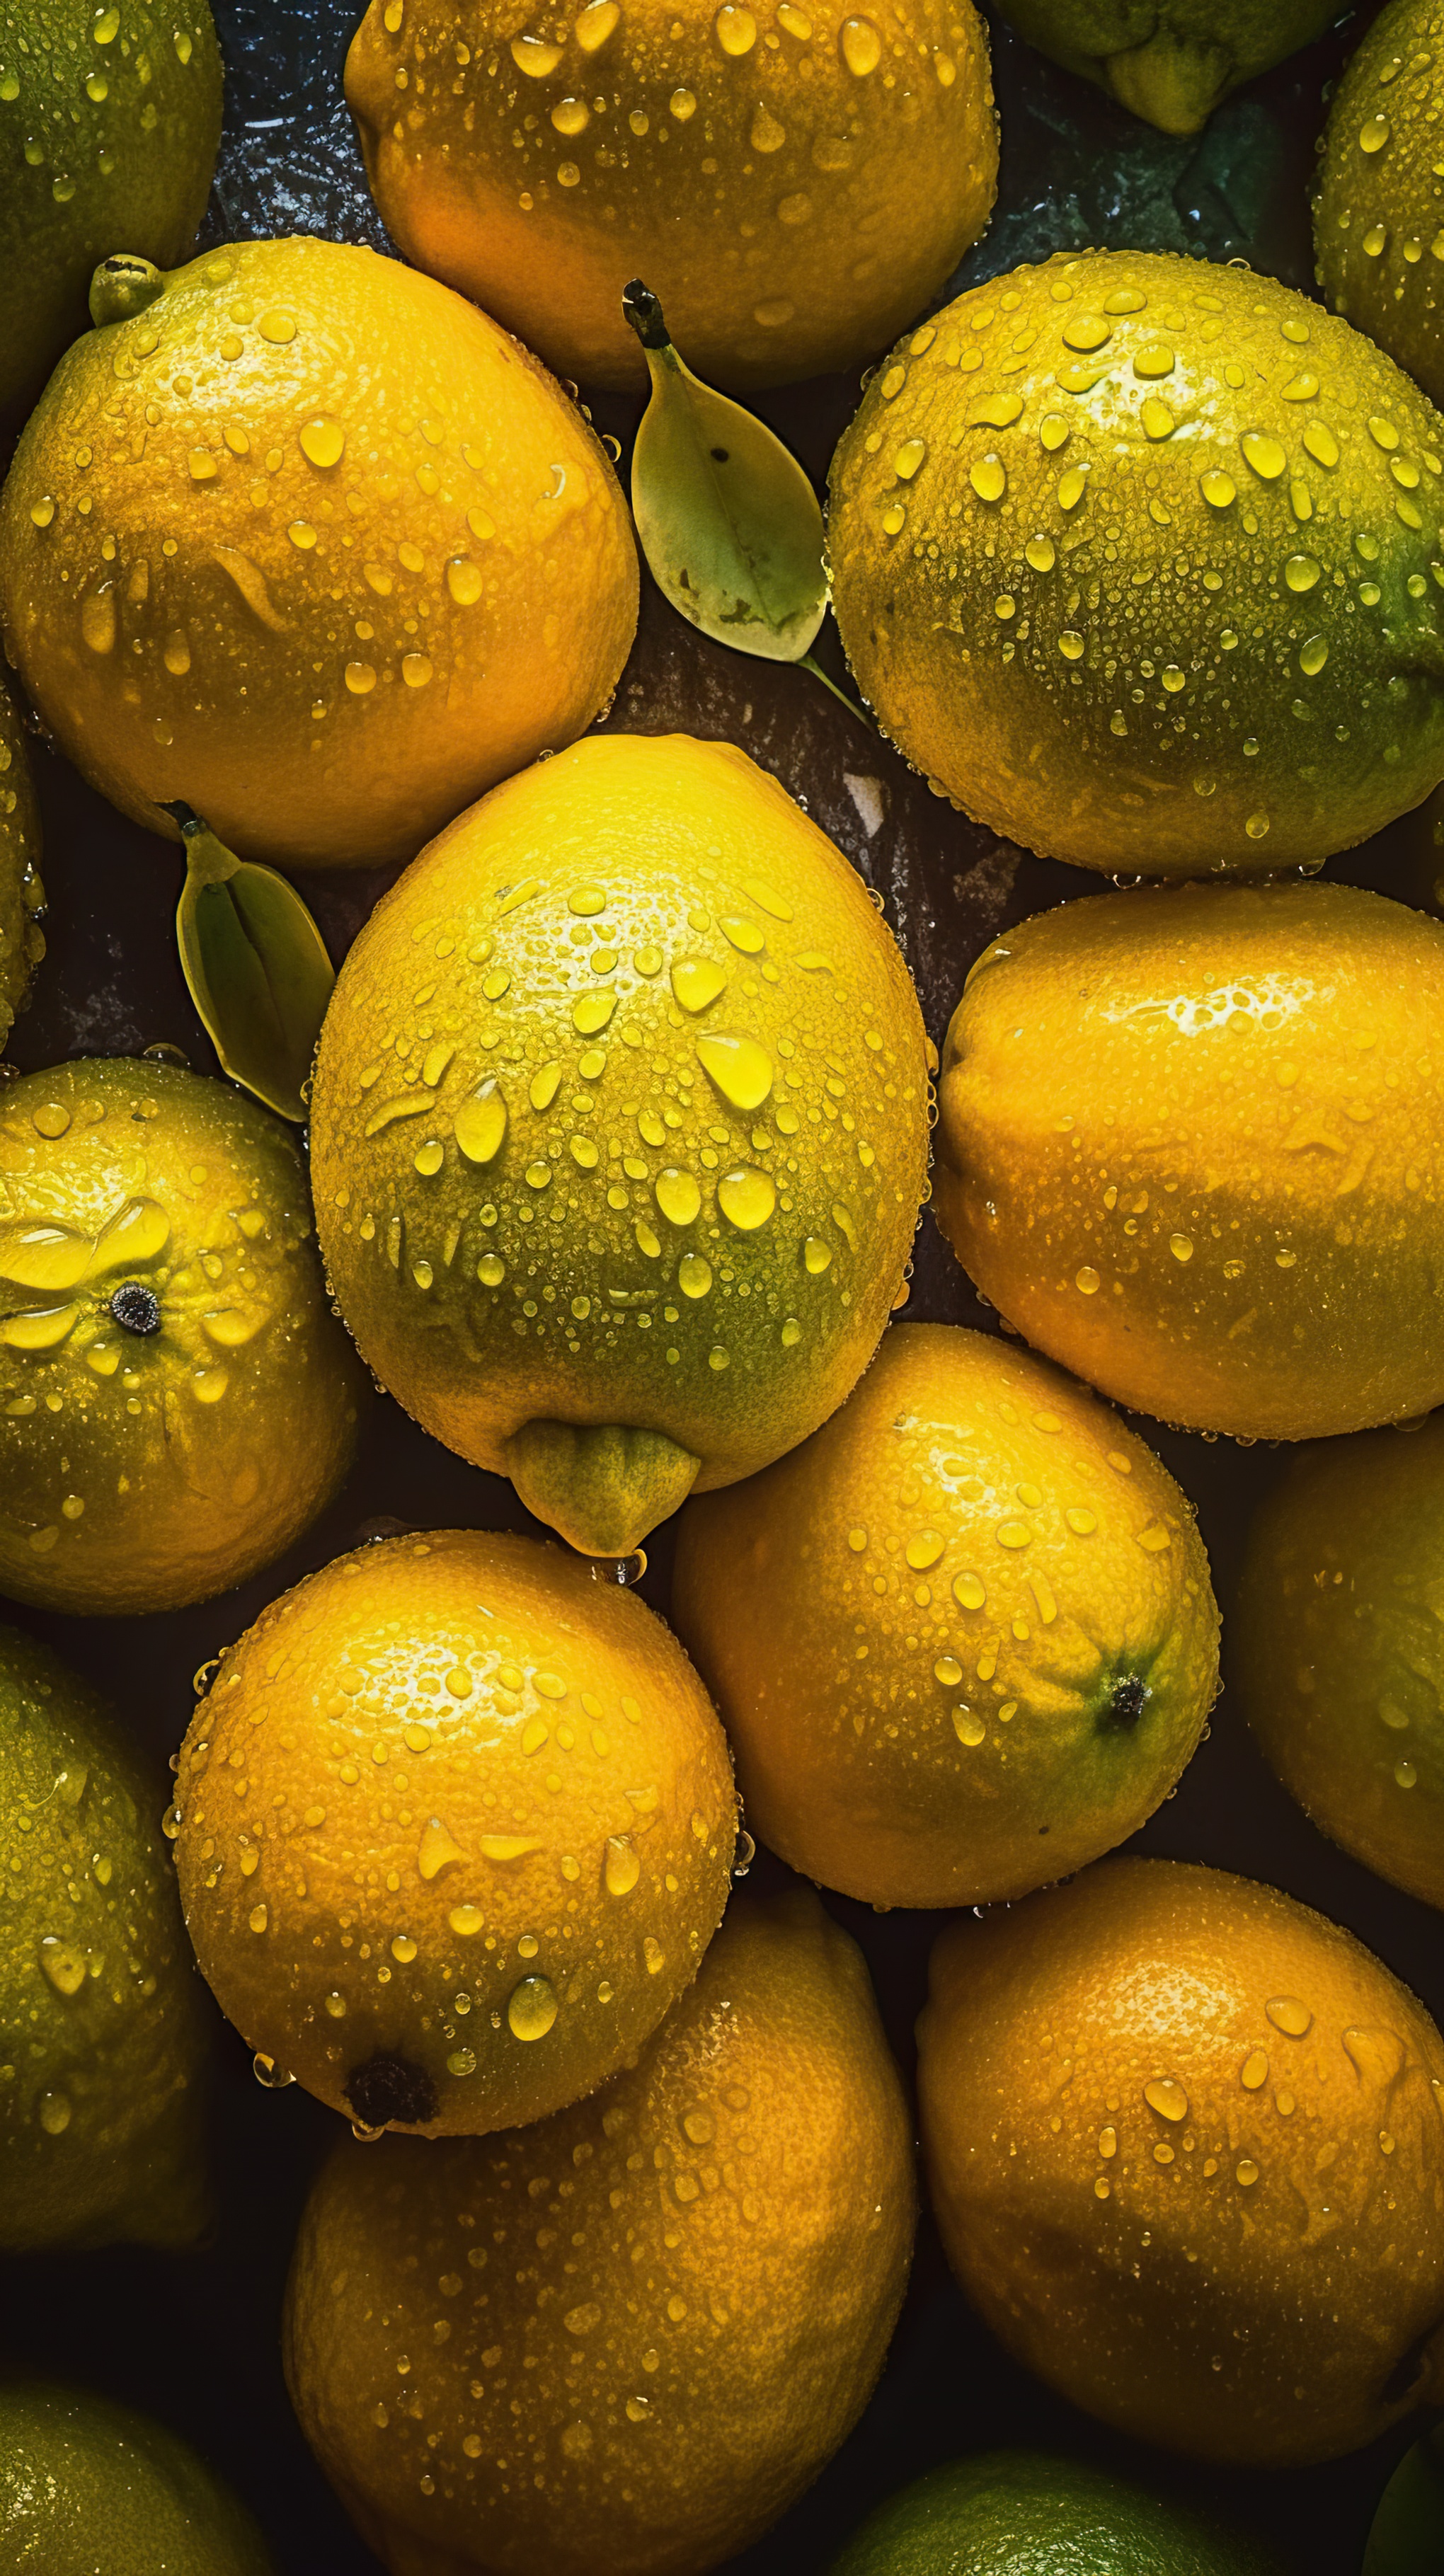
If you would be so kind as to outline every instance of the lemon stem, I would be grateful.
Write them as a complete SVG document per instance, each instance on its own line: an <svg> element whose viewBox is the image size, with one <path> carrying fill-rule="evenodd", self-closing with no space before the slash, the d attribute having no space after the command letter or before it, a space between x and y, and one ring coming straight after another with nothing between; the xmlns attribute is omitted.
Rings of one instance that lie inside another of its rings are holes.
<svg viewBox="0 0 1444 2576"><path fill-rule="evenodd" d="M155 301L164 290L165 276L151 261L137 255L119 254L105 260L93 273L89 291L89 308L93 325L101 327L135 317Z"/></svg>
<svg viewBox="0 0 1444 2576"><path fill-rule="evenodd" d="M223 884L235 875L242 864L238 857L222 844L206 823L183 801L163 803L159 809L167 812L180 828L184 842L188 876L199 885Z"/></svg>
<svg viewBox="0 0 1444 2576"><path fill-rule="evenodd" d="M521 1500L536 1517L549 1524L581 1554L616 1561L630 1558L650 1531L684 1502L699 1473L701 1461L664 1434L628 1426L572 1424L536 1419L522 1426L506 1443L505 1467Z"/></svg>

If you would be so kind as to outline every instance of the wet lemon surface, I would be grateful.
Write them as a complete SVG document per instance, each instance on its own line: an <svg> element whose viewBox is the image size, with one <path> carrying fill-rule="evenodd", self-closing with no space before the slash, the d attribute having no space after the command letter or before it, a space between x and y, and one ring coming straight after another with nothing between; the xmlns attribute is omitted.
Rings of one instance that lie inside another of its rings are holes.
<svg viewBox="0 0 1444 2576"><path fill-rule="evenodd" d="M366 2538L399 2570L487 2568L527 2576L542 2556L557 2576L578 2576L606 2561L662 2575L720 2563L760 2534L814 2475L857 2418L879 2368L906 2284L916 2203L906 2112L860 1953L808 1893L736 1904L691 1990L631 2068L573 2110L497 2139L343 2146L322 2171L303 2220L287 2297L286 2375L303 2424Z"/></svg>
<svg viewBox="0 0 1444 2576"><path fill-rule="evenodd" d="M919 2032L924 2143L942 2238L963 2285L1004 2343L1036 2372L1107 2423L1185 2453L1282 2467L1362 2446L1438 2388L1444 2235L1437 2188L1444 2043L1415 1998L1347 1934L1275 1890L1198 1865L1114 1860L981 1926L961 1921L939 1940Z"/></svg>
<svg viewBox="0 0 1444 2576"><path fill-rule="evenodd" d="M171 273L139 312L86 333L67 355L30 422L0 510L0 581L9 651L63 746L107 797L151 829L174 830L156 806L183 799L244 857L315 866L410 858L432 832L499 777L578 734L610 696L634 631L638 575L625 508L604 450L552 379L499 328L428 279L365 250L316 239L240 242Z"/></svg>
<svg viewBox="0 0 1444 2576"><path fill-rule="evenodd" d="M1433 405L1365 339L1270 279L1154 253L1059 255L970 291L903 340L876 375L833 461L830 542L838 620L857 681L905 755L971 814L1029 849L1104 871L1193 877L1317 864L1421 801L1444 771L1435 539L1444 439Z"/></svg>
<svg viewBox="0 0 1444 2576"><path fill-rule="evenodd" d="M377 203L408 258L475 298L567 375L601 385L640 385L644 369L621 312L622 287L637 275L663 300L679 342L703 375L741 386L793 380L858 362L886 342L940 285L986 224L996 185L998 149L984 27L970 1L915 0L869 14L834 0L755 11L735 0L689 0L678 10L654 0L594 0L542 30L497 7L460 9L454 0L375 0L352 44L345 78Z"/></svg>
<svg viewBox="0 0 1444 2576"><path fill-rule="evenodd" d="M541 2116L593 2089L646 2037L693 1977L725 1903L737 1824L728 1753L710 1703L672 1637L649 1610L558 1549L514 1536L445 1531L397 1539L341 1558L282 1597L221 1661L182 1750L173 1823L186 1918L204 1974L274 2084L295 2079L369 2131L394 2123L438 2135L487 2131Z"/></svg>

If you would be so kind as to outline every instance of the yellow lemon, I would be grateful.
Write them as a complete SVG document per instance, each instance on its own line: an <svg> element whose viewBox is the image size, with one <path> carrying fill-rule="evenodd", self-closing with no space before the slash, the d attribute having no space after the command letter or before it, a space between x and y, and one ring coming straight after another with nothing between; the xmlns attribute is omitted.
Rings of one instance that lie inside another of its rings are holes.
<svg viewBox="0 0 1444 2576"><path fill-rule="evenodd" d="M12 433L33 404L61 351L87 324L86 297L93 269L122 239L137 252L166 265L182 258L191 246L209 194L221 129L222 67L209 0L147 0L143 13L98 0L19 0L7 16L0 70L0 250L10 284L0 376L0 419Z"/></svg>
<svg viewBox="0 0 1444 2576"><path fill-rule="evenodd" d="M947 1928L933 1953L929 2001L919 2023L921 2116L932 2195L947 2254L966 2292L1010 2352L1080 2407L1134 2436L1205 2458L1274 2467L1330 2459L1371 2441L1444 2388L1444 2197L1440 2191L1444 2043L1425 2010L1347 1933L1277 1891L1211 1868L1133 1859L1109 1861L1007 1912Z"/></svg>
<svg viewBox="0 0 1444 2576"><path fill-rule="evenodd" d="M328 1314L302 1161L289 1131L232 1086L158 1062L117 1058L73 1061L14 1081L0 1095L0 1590L50 1609L112 1614L175 1608L235 1585L285 1550L340 1487L354 1452L364 1381L344 1334Z"/></svg>
<svg viewBox="0 0 1444 2576"><path fill-rule="evenodd" d="M1417 1427L1360 1435L1301 1453L1261 1509L1251 1533L1238 1604L1239 1676L1250 1725L1279 1776L1321 1829L1357 1859L1425 1901L1444 1908L1444 1667L1436 1605L1444 1529L1444 1415Z"/></svg>
<svg viewBox="0 0 1444 2576"><path fill-rule="evenodd" d="M744 2550L806 2487L851 2430L879 2372L907 2280L915 2213L909 2120L860 1953L808 1893L734 1906L693 1987L632 2065L589 2102L498 2140L342 2146L321 2173L304 2215L288 2289L286 2375L305 2433L364 2536L393 2576L593 2576L691 2576Z"/></svg>
<svg viewBox="0 0 1444 2576"><path fill-rule="evenodd" d="M21 722L11 694L0 679L0 1048L4 1045L17 1013L23 1008L33 970L44 956L46 943L38 918L46 900L39 873L41 827Z"/></svg>
<svg viewBox="0 0 1444 2576"><path fill-rule="evenodd" d="M837 1406L871 1355L900 1287L926 1182L928 1085L924 1030L905 965L854 871L779 786L732 745L611 735L591 739L498 791L425 852L373 914L343 966L321 1036L313 1106L313 1168L323 1249L338 1300L367 1362L422 1425L475 1463L511 1476L529 1507L586 1551L625 1554L687 1494L748 1475L805 1436Z"/></svg>
<svg viewBox="0 0 1444 2576"><path fill-rule="evenodd" d="M1155 1457L1103 1406L1048 1364L985 1335L941 1325L893 1326L853 1395L809 1441L748 1482L687 1505L674 1573L674 1621L714 1694L736 1754L748 1822L767 1845L805 1875L876 1905L945 1906L1016 1897L1079 1866L1135 1831L1169 1791L1194 1749L1216 1690L1218 1622L1204 1550L1187 1501Z"/></svg>
<svg viewBox="0 0 1444 2576"><path fill-rule="evenodd" d="M1069 69L1099 84L1130 111L1169 134L1195 134L1226 95L1321 34L1335 16L1333 0L1123 0L1019 0L1001 0L1001 13L1026 39Z"/></svg>
<svg viewBox="0 0 1444 2576"><path fill-rule="evenodd" d="M1352 887L1144 889L1071 904L1009 930L976 961L949 1029L940 1084L938 1220L971 1277L1035 1344L1121 1402L1176 1423L1248 1437L1307 1439L1417 1414L1444 1399L1444 1350L1437 1321L1444 1268L1439 1162L1444 931L1427 917Z"/></svg>
<svg viewBox="0 0 1444 2576"><path fill-rule="evenodd" d="M643 1604L560 1551L514 1535L451 1531L394 1540L341 1558L277 1600L222 1660L186 1737L177 1780L177 1855L185 1914L204 1976L274 2081L294 2076L322 2100L373 2130L394 2121L437 2135L480 2132L540 2117L592 2090L645 2039L692 1977L725 1905L735 1838L735 1802L725 1741L704 1690L668 1631Z"/></svg>
<svg viewBox="0 0 1444 2576"><path fill-rule="evenodd" d="M271 2561L250 2515L192 2451L163 2425L99 2396L39 2381L0 2385L0 2521L13 2567L45 2576L89 2576L101 2565L109 2576L270 2576Z"/></svg>
<svg viewBox="0 0 1444 2576"><path fill-rule="evenodd" d="M364 249L296 238L235 243L163 278L123 259L98 272L97 309L143 308L101 324L68 351L25 431L0 504L0 584L9 654L54 733L88 779L135 820L177 836L160 803L185 801L244 857L316 866L402 859L493 782L580 733L610 696L635 629L638 571L626 508L605 451L553 379L501 329L442 287Z"/></svg>
<svg viewBox="0 0 1444 2576"><path fill-rule="evenodd" d="M566 21L518 20L514 9L448 0L373 0L347 57L346 86L379 210L408 258L480 302L567 375L604 386L641 384L644 364L621 312L622 287L637 274L662 299L673 334L703 377L747 387L849 367L890 340L934 295L986 224L996 189L998 150L985 31L971 0L915 0L903 16L850 10L847 0L789 0L772 16L733 0L589 0Z"/></svg>
<svg viewBox="0 0 1444 2576"><path fill-rule="evenodd" d="M1338 312L1380 344L1437 402L1444 398L1444 305L1438 284L1444 251L1444 201L1439 188L1434 69L1444 37L1444 11L1437 0L1393 0L1373 20L1334 90L1315 187L1313 213L1318 280Z"/></svg>
<svg viewBox="0 0 1444 2576"><path fill-rule="evenodd" d="M1104 871L1180 877L1317 864L1422 801L1444 772L1438 540L1444 423L1408 379L1361 335L1268 278L1187 258L1121 251L1062 256L970 290L877 372L833 462L830 543L838 621L857 680L903 753L971 814L1029 849Z"/></svg>
<svg viewBox="0 0 1444 2576"><path fill-rule="evenodd" d="M171 2246L193 2242L208 2218L201 2122L207 2029L159 1826L163 1791L93 1692L43 1645L11 1629L0 1629L0 1800L8 1841L7 1899L0 1955L0 2010L10 2062L0 2083L0 2244L11 2253L123 2241Z"/></svg>

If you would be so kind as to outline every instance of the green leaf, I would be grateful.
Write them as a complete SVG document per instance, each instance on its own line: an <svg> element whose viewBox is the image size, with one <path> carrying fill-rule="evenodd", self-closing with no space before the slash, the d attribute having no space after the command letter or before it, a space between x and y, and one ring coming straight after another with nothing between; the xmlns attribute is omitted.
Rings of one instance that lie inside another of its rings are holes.
<svg viewBox="0 0 1444 2576"><path fill-rule="evenodd" d="M1437 2576L1444 2567L1444 2428L1438 2426L1406 2453L1384 2491L1366 2545L1361 2576Z"/></svg>
<svg viewBox="0 0 1444 2576"><path fill-rule="evenodd" d="M659 587L684 617L712 639L759 657L794 663L805 657L826 612L828 594L821 509L805 473L773 433L742 407L703 384L690 372L669 339L658 300L636 280L623 293L623 311L642 343L653 388L636 440L632 468L632 504L643 552Z"/></svg>
<svg viewBox="0 0 1444 2576"><path fill-rule="evenodd" d="M302 1124L308 1116L304 1091L335 977L321 934L300 896L286 880L267 867L238 860L187 806L166 806L182 828L188 868L177 911L177 936L182 965L194 1003L227 1073L284 1118Z"/></svg>

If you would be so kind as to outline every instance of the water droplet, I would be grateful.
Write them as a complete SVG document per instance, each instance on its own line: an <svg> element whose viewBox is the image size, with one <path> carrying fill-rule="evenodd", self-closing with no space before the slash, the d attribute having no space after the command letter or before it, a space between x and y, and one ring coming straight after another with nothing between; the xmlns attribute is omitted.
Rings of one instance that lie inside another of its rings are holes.
<svg viewBox="0 0 1444 2576"><path fill-rule="evenodd" d="M38 2114L40 2124L47 2134L57 2137L69 2127L72 2116L71 2104L64 2094L57 2092L47 2092L39 2099Z"/></svg>
<svg viewBox="0 0 1444 2576"><path fill-rule="evenodd" d="M882 57L882 41L875 26L866 17L858 16L845 19L840 30L840 46L846 66L855 76L866 77L875 70Z"/></svg>
<svg viewBox="0 0 1444 2576"><path fill-rule="evenodd" d="M694 1300L704 1297L711 1288L713 1276L710 1264L699 1255L688 1253L678 1266L678 1284L685 1296Z"/></svg>
<svg viewBox="0 0 1444 2576"><path fill-rule="evenodd" d="M1314 2016L1306 2004L1295 1997L1277 1997L1265 2002L1265 2014L1272 2025L1285 2035L1294 2038L1304 2037L1312 2026Z"/></svg>
<svg viewBox="0 0 1444 2576"><path fill-rule="evenodd" d="M271 2055L263 2051L257 2051L253 2057L253 2073L257 2082L267 2089L287 2089L296 2082L294 2075L279 2065Z"/></svg>
<svg viewBox="0 0 1444 2576"><path fill-rule="evenodd" d="M984 1720L965 1704L957 1704L951 1712L953 1727L959 1741L970 1749L985 1741L986 1727Z"/></svg>
<svg viewBox="0 0 1444 2576"><path fill-rule="evenodd" d="M1244 2088L1250 2090L1259 2090L1266 2081L1269 2073L1269 2063L1266 2053L1261 2050L1255 2050L1244 2061L1240 2074L1240 2080Z"/></svg>
<svg viewBox="0 0 1444 2576"><path fill-rule="evenodd" d="M254 1934L263 1934L268 1928L268 1910L265 1902L260 1902L252 1909L248 1917L249 1927Z"/></svg>
<svg viewBox="0 0 1444 2576"><path fill-rule="evenodd" d="M749 52L756 43L757 22L749 9L735 4L735 0L726 0L726 4L717 13L714 24L718 40L724 52L735 59Z"/></svg>
<svg viewBox="0 0 1444 2576"><path fill-rule="evenodd" d="M377 674L374 667L364 662L352 660L347 662L344 671L344 681L348 692L359 696L368 694L377 686Z"/></svg>
<svg viewBox="0 0 1444 2576"><path fill-rule="evenodd" d="M1374 155L1389 142L1391 130L1388 119L1377 112L1360 127L1358 138L1360 148L1365 154Z"/></svg>
<svg viewBox="0 0 1444 2576"><path fill-rule="evenodd" d="M1287 454L1281 443L1270 435L1256 431L1243 433L1239 442L1246 460L1254 472L1267 481L1277 480L1285 471L1287 466Z"/></svg>
<svg viewBox="0 0 1444 2576"><path fill-rule="evenodd" d="M1284 566L1285 581L1293 592L1301 594L1311 591L1321 578L1322 567L1318 561L1310 556L1301 554L1289 557Z"/></svg>
<svg viewBox="0 0 1444 2576"><path fill-rule="evenodd" d="M694 1223L701 1209L701 1193L696 1179L690 1172L674 1167L669 1167L658 1175L654 1185L656 1201L663 1215L673 1226L686 1227Z"/></svg>
<svg viewBox="0 0 1444 2576"><path fill-rule="evenodd" d="M749 134L749 143L752 149L764 155L780 149L786 143L786 129L764 102L759 102L753 117Z"/></svg>
<svg viewBox="0 0 1444 2576"><path fill-rule="evenodd" d="M326 469L336 466L345 450L346 434L339 422L326 416L319 416L303 424L299 434L299 442L306 457L317 468Z"/></svg>
<svg viewBox="0 0 1444 2576"><path fill-rule="evenodd" d="M83 639L89 650L99 655L108 655L114 648L117 630L116 603L112 586L108 582L96 593L83 599L81 610L81 630Z"/></svg>
<svg viewBox="0 0 1444 2576"><path fill-rule="evenodd" d="M943 1535L931 1528L923 1528L909 1538L904 1551L906 1562L914 1571L924 1571L935 1565L944 1552L946 1541Z"/></svg>
<svg viewBox="0 0 1444 2576"><path fill-rule="evenodd" d="M425 686L433 677L433 665L429 657L421 653L412 651L404 656L401 665L401 673L404 684L413 689Z"/></svg>
<svg viewBox="0 0 1444 2576"><path fill-rule="evenodd" d="M1218 469L1210 469L1200 477L1200 487L1206 501L1214 508L1222 509L1231 505L1237 497L1237 488L1231 477Z"/></svg>
<svg viewBox="0 0 1444 2576"><path fill-rule="evenodd" d="M686 123L696 111L697 101L695 95L686 87L680 87L671 94L668 104L670 113L677 123Z"/></svg>
<svg viewBox="0 0 1444 2576"><path fill-rule="evenodd" d="M630 1893L637 1885L641 1872L640 1860L627 1836L611 1836L607 1843L604 1864L604 1877L607 1890L613 1897L622 1897Z"/></svg>
<svg viewBox="0 0 1444 2576"><path fill-rule="evenodd" d="M752 1167L743 1166L727 1172L717 1185L717 1204L722 1215L741 1231L754 1231L771 1219L776 1203L776 1188L770 1174Z"/></svg>
<svg viewBox="0 0 1444 2576"><path fill-rule="evenodd" d="M1150 2108L1172 2123L1180 2122L1187 2117L1189 2106L1185 2090L1174 2078L1154 2078L1143 2086L1143 2098Z"/></svg>
<svg viewBox="0 0 1444 2576"><path fill-rule="evenodd" d="M507 1104L494 1078L487 1078L458 1110L454 1122L455 1140L460 1151L469 1162L480 1165L493 1161L504 1143L508 1126Z"/></svg>
<svg viewBox="0 0 1444 2576"><path fill-rule="evenodd" d="M48 1981L57 1993L68 1998L77 1993L85 1981L88 1968L84 1954L55 1936L48 1936L41 1943L40 1964Z"/></svg>
<svg viewBox="0 0 1444 2576"><path fill-rule="evenodd" d="M1235 2177L1238 2183L1245 2187L1251 2186L1259 2180L1260 2169L1257 2163L1250 2157L1244 2156L1238 2162L1235 2169Z"/></svg>
<svg viewBox="0 0 1444 2576"><path fill-rule="evenodd" d="M274 345L287 345L295 339L297 328L295 317L285 309L275 308L268 311L260 316L256 326L263 338Z"/></svg>
<svg viewBox="0 0 1444 2576"><path fill-rule="evenodd" d="M447 1918L451 1930L461 1938L472 1938L484 1929L484 1919L481 1909L473 1903L464 1902L451 1909Z"/></svg>
<svg viewBox="0 0 1444 2576"><path fill-rule="evenodd" d="M1081 1294L1090 1295L1096 1293L1101 1284L1100 1274L1091 1266L1085 1265L1076 1273L1075 1284Z"/></svg>
<svg viewBox="0 0 1444 2576"><path fill-rule="evenodd" d="M749 1112L759 1108L772 1089L773 1065L766 1051L756 1040L743 1034L712 1032L696 1040L696 1053L705 1071L725 1100L735 1108Z"/></svg>
<svg viewBox="0 0 1444 2576"><path fill-rule="evenodd" d="M1316 676L1324 667L1327 661L1329 649L1326 639L1321 635L1315 635L1305 641L1299 652L1300 670L1307 676Z"/></svg>
<svg viewBox="0 0 1444 2576"><path fill-rule="evenodd" d="M969 468L969 479L975 492L985 502L994 503L1002 499L1007 487L1006 469L994 454L973 461Z"/></svg>
<svg viewBox="0 0 1444 2576"><path fill-rule="evenodd" d="M819 1276L829 1268L833 1259L833 1248L824 1238L808 1237L804 1245L804 1262L809 1275Z"/></svg>
<svg viewBox="0 0 1444 2576"><path fill-rule="evenodd" d="M559 2009L557 1996L549 1979L542 1975L531 1975L522 1979L510 1994L506 2008L508 2024L514 2036L525 2042L538 2041L547 2034L555 2023Z"/></svg>
<svg viewBox="0 0 1444 2576"><path fill-rule="evenodd" d="M1104 346L1111 337L1111 324L1100 315L1085 312L1070 317L1062 331L1063 342L1068 348L1081 353L1090 353Z"/></svg>
<svg viewBox="0 0 1444 2576"><path fill-rule="evenodd" d="M518 36L511 40L510 49L514 62L523 73L532 78L543 78L553 71L562 58L562 46L529 36Z"/></svg>

